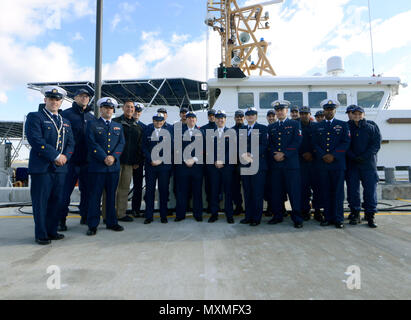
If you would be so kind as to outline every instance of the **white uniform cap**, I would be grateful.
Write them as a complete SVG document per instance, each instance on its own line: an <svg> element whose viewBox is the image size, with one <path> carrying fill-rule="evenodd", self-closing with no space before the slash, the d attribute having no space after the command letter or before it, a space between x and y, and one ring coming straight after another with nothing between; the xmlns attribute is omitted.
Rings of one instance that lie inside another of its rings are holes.
<svg viewBox="0 0 411 320"><path fill-rule="evenodd" d="M274 109L279 107L287 107L287 108L289 107L291 103L289 101L285 100L276 100L272 102L271 105Z"/></svg>
<svg viewBox="0 0 411 320"><path fill-rule="evenodd" d="M46 86L41 89L41 93L46 97L52 97L62 99L66 97L67 96L67 92L64 89L57 86Z"/></svg>
<svg viewBox="0 0 411 320"><path fill-rule="evenodd" d="M324 108L324 106L337 107L341 106L340 105L339 101L332 99L326 99L324 100L320 103L320 107Z"/></svg>
<svg viewBox="0 0 411 320"><path fill-rule="evenodd" d="M98 107L107 106L114 108L117 108L118 106L118 102L114 99L110 97L103 97L97 101L97 105Z"/></svg>

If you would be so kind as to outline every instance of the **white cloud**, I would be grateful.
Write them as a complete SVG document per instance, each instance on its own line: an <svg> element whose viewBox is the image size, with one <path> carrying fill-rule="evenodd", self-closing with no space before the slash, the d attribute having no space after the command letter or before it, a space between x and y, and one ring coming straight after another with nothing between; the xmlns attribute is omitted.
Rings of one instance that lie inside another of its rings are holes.
<svg viewBox="0 0 411 320"><path fill-rule="evenodd" d="M80 32L76 32L74 36L72 38L73 41L83 41L84 39Z"/></svg>
<svg viewBox="0 0 411 320"><path fill-rule="evenodd" d="M180 34L173 33L171 41L173 44L177 44L186 42L190 36L188 34L184 34L178 35Z"/></svg>
<svg viewBox="0 0 411 320"><path fill-rule="evenodd" d="M8 102L8 98L6 94L4 92L0 92L0 103L6 103Z"/></svg>
<svg viewBox="0 0 411 320"><path fill-rule="evenodd" d="M117 13L117 15L116 13L112 21L111 22L111 30L115 30L119 23L120 23L121 19L120 14Z"/></svg>
<svg viewBox="0 0 411 320"><path fill-rule="evenodd" d="M50 29L60 29L62 21L85 16L94 13L90 6L93 0L67 0L63 1L47 0L0 0L0 10L3 14L0 20L0 35L17 36L26 39L32 39L37 36Z"/></svg>
<svg viewBox="0 0 411 320"><path fill-rule="evenodd" d="M93 72L91 68L81 68L74 62L72 48L53 42L44 48L23 45L10 38L4 37L0 37L0 45L3 48L0 52L0 63L1 67L0 78L0 87L4 90L9 90L17 86L22 86L29 82L61 81L86 80L92 79Z"/></svg>
<svg viewBox="0 0 411 320"><path fill-rule="evenodd" d="M135 11L137 7L139 7L142 5L138 2L131 3L127 2L123 2L119 4L120 9L125 13L131 13Z"/></svg>

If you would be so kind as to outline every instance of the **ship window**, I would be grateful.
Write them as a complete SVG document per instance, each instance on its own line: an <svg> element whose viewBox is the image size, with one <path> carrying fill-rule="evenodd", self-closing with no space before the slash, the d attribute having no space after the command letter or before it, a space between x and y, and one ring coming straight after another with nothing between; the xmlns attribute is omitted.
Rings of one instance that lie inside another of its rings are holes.
<svg viewBox="0 0 411 320"><path fill-rule="evenodd" d="M291 106L296 106L300 107L303 106L303 93L301 92L285 92L284 95L284 99L290 102L291 104Z"/></svg>
<svg viewBox="0 0 411 320"><path fill-rule="evenodd" d="M308 94L309 102L309 106L312 108L318 108L320 107L320 103L324 100L327 99L327 92L309 92Z"/></svg>
<svg viewBox="0 0 411 320"><path fill-rule="evenodd" d="M362 107L365 108L378 108L384 95L384 91L364 91L360 92L357 92L357 104Z"/></svg>
<svg viewBox="0 0 411 320"><path fill-rule="evenodd" d="M245 109L250 107L254 107L254 94L252 93L238 93L238 105L239 109Z"/></svg>
<svg viewBox="0 0 411 320"><path fill-rule="evenodd" d="M339 94L337 94L337 98L340 103L341 106L347 106L347 94L343 93Z"/></svg>
<svg viewBox="0 0 411 320"><path fill-rule="evenodd" d="M259 95L259 105L261 109L272 109L271 104L273 101L278 100L278 93L276 92L261 92Z"/></svg>

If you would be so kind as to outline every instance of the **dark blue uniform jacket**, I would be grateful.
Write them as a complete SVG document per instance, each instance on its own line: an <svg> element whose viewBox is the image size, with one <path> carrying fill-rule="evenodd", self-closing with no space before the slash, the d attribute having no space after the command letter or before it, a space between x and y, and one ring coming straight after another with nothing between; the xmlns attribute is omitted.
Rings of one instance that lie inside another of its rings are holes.
<svg viewBox="0 0 411 320"><path fill-rule="evenodd" d="M59 137L54 125L50 119L46 114L47 111L45 109L41 111L29 113L25 123L25 131L29 143L31 147L29 165L29 173L32 174L49 173L53 172L60 173L67 173L67 165L60 167L54 164L55 159L61 154L65 155L69 161L74 151L75 144L70 122L66 119L63 118L63 124L62 131Z"/></svg>

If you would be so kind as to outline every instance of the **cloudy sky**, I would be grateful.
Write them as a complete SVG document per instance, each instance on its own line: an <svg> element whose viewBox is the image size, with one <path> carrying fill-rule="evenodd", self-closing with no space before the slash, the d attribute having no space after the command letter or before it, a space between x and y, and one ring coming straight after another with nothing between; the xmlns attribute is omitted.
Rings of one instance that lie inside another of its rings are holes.
<svg viewBox="0 0 411 320"><path fill-rule="evenodd" d="M37 92L27 89L27 82L40 82L94 80L95 0L0 0L0 10L3 14L0 23L0 120L22 120L25 114L36 109L41 97ZM204 23L206 12L206 0L150 0L128 1L104 0L104 13L103 80L169 77L185 77L203 81L206 77L206 27ZM312 75L317 72L324 73L327 58L334 55L343 56L347 75L372 75L369 34L367 0L285 0L283 4L269 6L271 29L262 36L272 44L269 50L269 58L278 75ZM371 0L376 73L386 76L399 76L403 82L411 82L411 0ZM215 34L210 37L210 76L218 63L219 51L218 39ZM402 89L393 105L398 108L411 108L411 89ZM239 0L241 4L261 2Z"/></svg>

